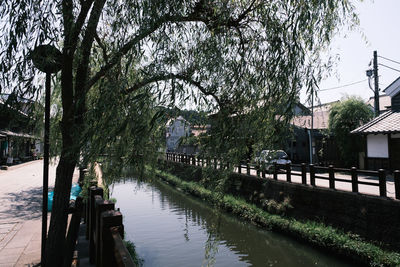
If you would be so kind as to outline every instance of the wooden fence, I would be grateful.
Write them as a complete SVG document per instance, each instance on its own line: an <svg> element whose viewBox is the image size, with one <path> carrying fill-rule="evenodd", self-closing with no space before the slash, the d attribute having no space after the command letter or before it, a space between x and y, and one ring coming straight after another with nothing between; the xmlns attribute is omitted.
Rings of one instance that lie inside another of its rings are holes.
<svg viewBox="0 0 400 267"><path fill-rule="evenodd" d="M89 255L90 263L94 264L98 267L106 267L110 266L123 267L132 267L136 266L123 242L124 232L124 227L122 221L122 216L121 212L115 209L115 205L113 202L103 199L103 189L96 186L90 186L88 194L88 198L86 203L84 220L86 224L86 237L89 241Z"/></svg>
<svg viewBox="0 0 400 267"><path fill-rule="evenodd" d="M336 189L336 182L342 182L351 184L351 191L359 194L359 185L365 185L379 188L379 196L383 197L387 197L387 174L385 170L381 169L377 171L361 170L354 167L350 169L340 168L336 168L331 165L327 167L318 166L313 164L287 164L283 165L274 163L270 170L273 175L273 180L278 180L278 174L282 174L286 175L286 182L292 183L292 176L301 176L301 184L308 185L306 184L316 187L316 180L328 180L330 189ZM205 158L194 155L171 153L167 152L165 156L166 160L188 164L195 166L206 167L206 166L216 168L214 169L229 167L230 164L226 164L222 167L222 162L215 158ZM266 178L266 173L269 171L263 165L253 164L247 162L232 166L237 170L238 173L244 173L251 176L251 170L255 171L256 175L261 178ZM400 199L400 170L393 171L395 193L394 194L395 199ZM365 175L375 177L377 177L377 181L369 181L359 180L359 175ZM340 178L338 173L350 175L351 179Z"/></svg>
<svg viewBox="0 0 400 267"><path fill-rule="evenodd" d="M77 261L77 257L78 256L74 255L75 247L78 236L80 224L83 208L83 201L81 197L77 197L75 201L71 200L68 212L70 214L72 214L70 222L68 227L66 241L64 260L63 266L72 266L73 262Z"/></svg>

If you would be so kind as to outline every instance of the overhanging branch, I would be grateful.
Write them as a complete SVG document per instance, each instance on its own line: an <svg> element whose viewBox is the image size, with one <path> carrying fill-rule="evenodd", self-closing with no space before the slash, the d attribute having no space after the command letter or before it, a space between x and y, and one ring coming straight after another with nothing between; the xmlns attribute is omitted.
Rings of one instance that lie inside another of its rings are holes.
<svg viewBox="0 0 400 267"><path fill-rule="evenodd" d="M198 88L205 96L210 96L214 98L214 99L220 107L222 107L222 103L217 95L210 90L209 91L206 87L202 86L200 81L197 81L188 75L183 73L173 74L175 73L161 73L140 81L136 83L130 87L125 90L124 93L130 93L140 89L141 88L152 83L174 79L182 80L183 81Z"/></svg>

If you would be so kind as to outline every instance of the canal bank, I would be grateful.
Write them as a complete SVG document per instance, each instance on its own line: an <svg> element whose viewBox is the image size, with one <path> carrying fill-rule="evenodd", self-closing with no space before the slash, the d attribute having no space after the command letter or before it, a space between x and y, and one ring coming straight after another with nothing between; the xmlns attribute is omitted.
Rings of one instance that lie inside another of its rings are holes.
<svg viewBox="0 0 400 267"><path fill-rule="evenodd" d="M143 266L290 266L352 266L346 262L287 236L259 228L254 225L222 211L201 200L173 187L158 179L137 179L133 178L114 184L111 188L111 196L117 199L116 206L124 211L124 221L126 238L135 243L137 252L144 261Z"/></svg>
<svg viewBox="0 0 400 267"><path fill-rule="evenodd" d="M366 242L356 235L344 232L317 222L304 221L300 221L290 218L270 214L252 204L250 204L243 200L226 195L222 196L206 189L195 182L184 181L175 176L165 172L160 171L156 171L157 177L182 190L218 206L227 211L239 216L260 226L269 228L307 242L312 245L330 252L334 252L337 255L351 260L359 264L374 266L399 266L400 262L400 256L398 253L385 250L369 242Z"/></svg>

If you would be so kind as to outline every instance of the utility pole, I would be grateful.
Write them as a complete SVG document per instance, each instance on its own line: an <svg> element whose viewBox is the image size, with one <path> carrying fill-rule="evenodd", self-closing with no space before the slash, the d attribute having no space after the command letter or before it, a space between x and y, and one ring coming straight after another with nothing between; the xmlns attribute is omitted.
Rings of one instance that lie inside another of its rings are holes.
<svg viewBox="0 0 400 267"><path fill-rule="evenodd" d="M311 91L312 95L311 104L311 126L309 132L309 140L310 158L310 164L313 164L313 125L314 117L313 119L314 111L314 87L312 87Z"/></svg>
<svg viewBox="0 0 400 267"><path fill-rule="evenodd" d="M374 83L374 96L375 106L374 104L375 111L375 115L376 117L379 116L380 111L379 104L379 85L378 68L377 55L377 51L374 51L373 54L373 65Z"/></svg>

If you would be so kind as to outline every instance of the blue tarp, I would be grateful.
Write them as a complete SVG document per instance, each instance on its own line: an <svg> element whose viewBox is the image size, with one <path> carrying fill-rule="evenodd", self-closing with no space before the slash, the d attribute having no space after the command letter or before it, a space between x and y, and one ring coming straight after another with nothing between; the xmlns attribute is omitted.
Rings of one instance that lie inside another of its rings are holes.
<svg viewBox="0 0 400 267"><path fill-rule="evenodd" d="M77 183L74 183L71 188L70 199L71 200L76 200L77 196L79 196L80 193L82 189L81 188ZM48 192L48 211L51 211L52 209L53 200L54 192L52 191L50 192Z"/></svg>

